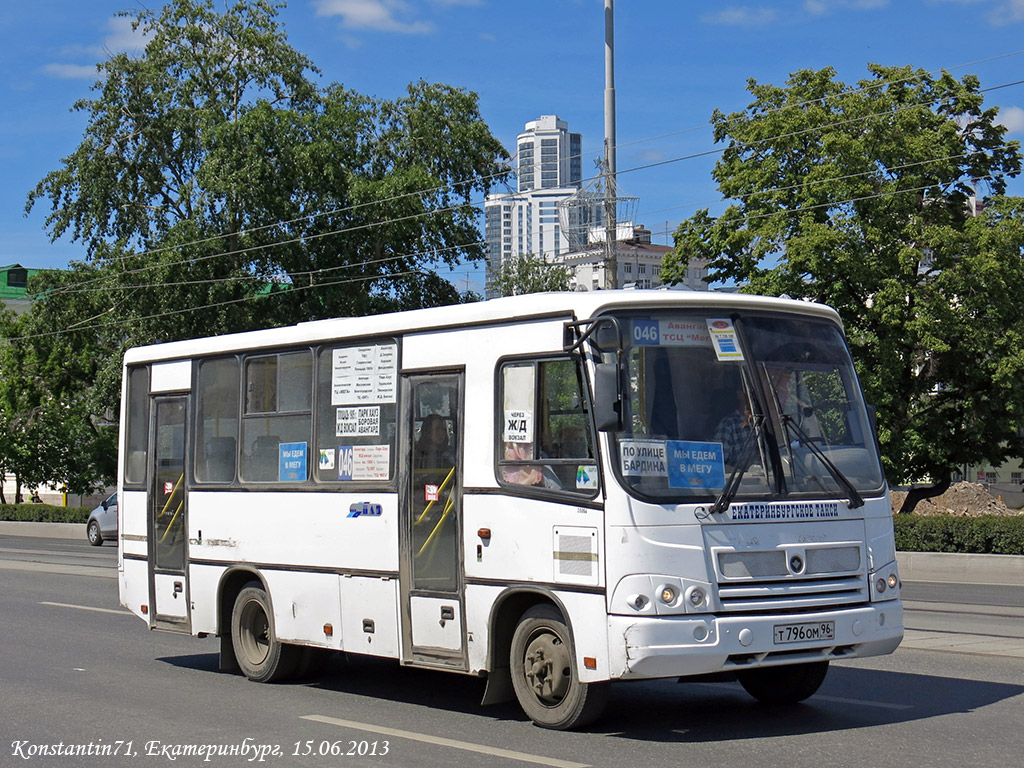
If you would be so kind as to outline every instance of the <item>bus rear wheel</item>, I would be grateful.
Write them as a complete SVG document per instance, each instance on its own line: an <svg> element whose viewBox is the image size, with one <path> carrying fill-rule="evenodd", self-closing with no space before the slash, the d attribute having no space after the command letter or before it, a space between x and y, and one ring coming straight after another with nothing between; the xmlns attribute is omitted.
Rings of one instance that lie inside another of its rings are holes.
<svg viewBox="0 0 1024 768"><path fill-rule="evenodd" d="M536 605L524 613L513 635L510 658L513 687L521 707L534 723L542 727L563 730L584 726L597 718L603 710L608 696L608 682L585 684L579 681L576 668L575 657L568 629L559 611L550 605Z"/></svg>
<svg viewBox="0 0 1024 768"><path fill-rule="evenodd" d="M259 582L252 582L241 590L234 603L231 622L233 647L239 667L246 677L256 682L276 682L287 678L295 671L299 648L281 643L275 635L270 600Z"/></svg>
<svg viewBox="0 0 1024 768"><path fill-rule="evenodd" d="M744 670L737 673L739 681L746 691L761 702L769 704L793 704L803 701L817 692L828 672L829 662L825 660L819 662Z"/></svg>

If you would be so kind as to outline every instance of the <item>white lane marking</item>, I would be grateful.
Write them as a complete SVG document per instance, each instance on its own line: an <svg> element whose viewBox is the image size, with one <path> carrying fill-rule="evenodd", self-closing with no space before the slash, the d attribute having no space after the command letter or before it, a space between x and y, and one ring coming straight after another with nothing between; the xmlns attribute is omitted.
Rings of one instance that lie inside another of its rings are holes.
<svg viewBox="0 0 1024 768"><path fill-rule="evenodd" d="M54 607L70 608L74 609L88 611L121 615L134 615L129 611L103 608L54 602L42 601L39 604Z"/></svg>
<svg viewBox="0 0 1024 768"><path fill-rule="evenodd" d="M76 575L115 579L119 576L115 565L105 566L90 566L15 560L0 560L0 569L47 573L67 575Z"/></svg>
<svg viewBox="0 0 1024 768"><path fill-rule="evenodd" d="M560 768L590 768L590 765L509 750L473 743L391 728L374 724L368 724L320 715L301 716L302 719L394 737L413 740L487 755Z"/></svg>
<svg viewBox="0 0 1024 768"><path fill-rule="evenodd" d="M110 547L110 554L101 552L73 550L69 549L63 550L28 549L8 547L0 547L0 553L8 553L30 555L38 555L62 557L87 558L101 560L109 560L112 565L116 563L116 550Z"/></svg>

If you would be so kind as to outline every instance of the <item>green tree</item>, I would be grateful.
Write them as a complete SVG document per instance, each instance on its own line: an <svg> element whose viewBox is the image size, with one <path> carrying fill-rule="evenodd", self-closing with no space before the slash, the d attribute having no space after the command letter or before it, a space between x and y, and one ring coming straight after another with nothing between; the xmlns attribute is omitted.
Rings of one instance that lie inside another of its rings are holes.
<svg viewBox="0 0 1024 768"><path fill-rule="evenodd" d="M1019 142L1007 141L995 107L985 108L977 77L933 76L918 70L871 65L871 76L852 88L836 80L833 69L796 72L783 88L749 81L748 89L756 99L741 113L712 115L716 141L727 144L712 174L724 196L732 201L719 217L702 210L679 226L661 274L666 281L679 282L691 257L710 261L709 279L743 281L745 291L812 299L835 306L842 316L867 397L879 409L880 439L888 477L896 484L930 478L935 485L910 501L947 486L952 470L972 462L998 463L1024 452L1021 427L1024 423L1024 314L1019 310L1024 281L1024 200L1005 196L1007 179L1020 173Z"/></svg>
<svg viewBox="0 0 1024 768"><path fill-rule="evenodd" d="M476 94L443 84L413 83L403 98L379 101L333 84L319 85L313 62L290 46L277 17L280 5L264 0L235 1L219 12L211 0L171 0L161 8L125 13L148 43L141 55L118 54L100 63L92 96L73 105L87 117L82 142L27 196L26 213L48 201L45 228L54 239L64 236L84 245L87 259L64 275L40 280L24 334L38 364L52 373L66 351L76 371L62 371L79 389L66 397L93 408L93 415L117 410L121 355L125 348L141 344L227 333L339 315L358 315L458 302L464 299L434 268L484 257L473 199L482 199L491 184L504 180L507 154L480 117ZM84 350L101 362L93 371L78 357Z"/></svg>
<svg viewBox="0 0 1024 768"><path fill-rule="evenodd" d="M27 211L45 198L51 206L45 225L54 238L66 235L86 246L89 260L105 268L98 285L133 295L115 314L136 341L181 338L336 315L354 315L459 301L457 290L434 273L434 267L483 257L473 198L504 177L505 152L481 119L475 94L445 85L414 83L405 97L392 101L370 99L333 84L318 87L312 62L291 47L276 17L279 7L264 0L234 3L218 14L211 0L171 0L164 8L128 14L148 41L142 56L117 55L101 63L95 98L80 100L73 108L88 115L83 142L28 195ZM254 313L246 300L275 293Z"/></svg>
<svg viewBox="0 0 1024 768"><path fill-rule="evenodd" d="M504 259L494 279L494 286L499 295L508 296L555 291L566 291L570 289L572 273L568 267L550 263L541 257L530 254Z"/></svg>
<svg viewBox="0 0 1024 768"><path fill-rule="evenodd" d="M88 396L103 389L96 373L104 368L102 356L107 349L87 344L83 334L64 334L61 319L50 317L51 331L28 342L26 334L40 334L40 318L27 314L16 318L10 314L0 317L0 473L14 477L18 496L23 487L33 488L45 483L56 485L72 493L85 494L114 481L117 425L111 423L106 408L100 407Z"/></svg>

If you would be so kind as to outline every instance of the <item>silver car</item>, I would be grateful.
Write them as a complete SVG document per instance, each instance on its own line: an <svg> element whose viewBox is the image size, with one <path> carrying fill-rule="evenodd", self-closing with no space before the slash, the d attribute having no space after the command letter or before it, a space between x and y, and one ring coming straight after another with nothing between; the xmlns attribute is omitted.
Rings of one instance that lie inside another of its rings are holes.
<svg viewBox="0 0 1024 768"><path fill-rule="evenodd" d="M113 493L91 512L87 524L87 536L90 543L94 546L100 546L106 540L116 540L118 529L118 509L117 494Z"/></svg>

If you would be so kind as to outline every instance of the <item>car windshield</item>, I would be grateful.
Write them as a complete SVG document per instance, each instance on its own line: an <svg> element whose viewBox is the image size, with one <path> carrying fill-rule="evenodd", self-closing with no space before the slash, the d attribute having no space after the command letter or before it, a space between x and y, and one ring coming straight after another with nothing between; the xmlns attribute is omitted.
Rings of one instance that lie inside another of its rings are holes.
<svg viewBox="0 0 1024 768"><path fill-rule="evenodd" d="M623 336L627 378L623 429L614 439L619 476L626 487L640 497L678 501L714 499L720 495L733 474L735 498L850 497L882 490L883 480L875 444L853 365L839 327L828 321L799 315L738 314L701 314L668 312L617 317Z"/></svg>

